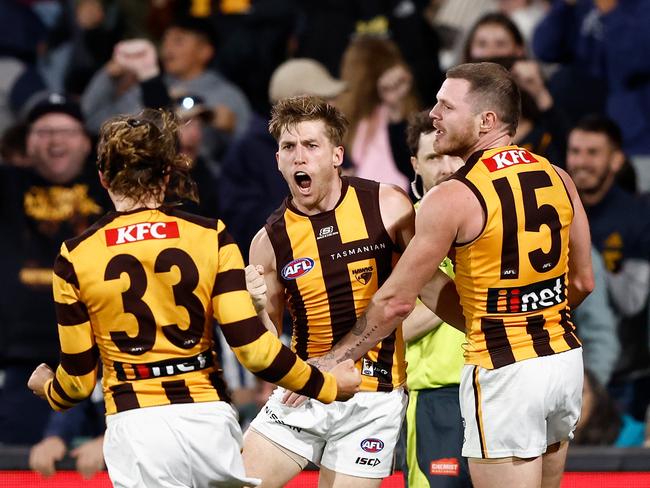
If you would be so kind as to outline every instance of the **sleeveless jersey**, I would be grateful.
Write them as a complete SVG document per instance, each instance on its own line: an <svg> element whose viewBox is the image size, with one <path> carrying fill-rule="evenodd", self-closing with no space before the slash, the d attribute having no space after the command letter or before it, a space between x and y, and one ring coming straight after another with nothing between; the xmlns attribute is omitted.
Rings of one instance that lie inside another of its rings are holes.
<svg viewBox="0 0 650 488"><path fill-rule="evenodd" d="M455 282L465 314L467 331L466 362L492 369L526 359L553 354L580 347L570 316L566 295L567 286L569 229L573 218L573 206L562 179L546 159L517 146L507 146L475 153L453 177L467 185L475 194L482 206L486 217L482 233L470 243L456 243L456 273Z"/></svg>
<svg viewBox="0 0 650 488"><path fill-rule="evenodd" d="M293 320L292 349L303 359L321 356L327 352L351 329L367 307L373 295L389 275L398 257L398 250L384 227L379 208L379 183L364 179L342 177L341 198L333 210L310 216L305 215L295 208L289 198L269 218L265 227L275 253L278 278L285 288L286 301ZM400 325L394 332L368 352L357 364L362 376L361 391L389 391L405 382L404 344Z"/></svg>
<svg viewBox="0 0 650 488"><path fill-rule="evenodd" d="M51 406L58 410L69 408L90 394L96 380L98 359L101 355L103 367L103 387L107 414L143 407L169 404L229 400L213 346L212 318L217 319L228 342L241 362L263 379L304 390L311 396L322 396L325 402L336 397L336 382L299 360L272 334L267 331L257 317L246 287L241 253L221 222L170 209L110 212L80 236L65 242L55 263L53 287L61 347L61 361L54 379L46 383L46 393Z"/></svg>

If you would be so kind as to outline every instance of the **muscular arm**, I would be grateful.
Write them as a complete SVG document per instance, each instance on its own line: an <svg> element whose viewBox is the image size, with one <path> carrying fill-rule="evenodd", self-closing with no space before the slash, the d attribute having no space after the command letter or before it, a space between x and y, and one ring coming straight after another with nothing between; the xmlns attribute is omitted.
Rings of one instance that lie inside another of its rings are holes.
<svg viewBox="0 0 650 488"><path fill-rule="evenodd" d="M586 214L574 184L569 175L562 169L555 167L566 187L574 208L574 217L570 227L569 244L569 268L568 303L571 308L577 307L589 294L594 289L594 280L591 256L591 243L589 226Z"/></svg>
<svg viewBox="0 0 650 488"><path fill-rule="evenodd" d="M284 303L284 290L277 277L276 261L274 252L266 230L263 227L256 235L251 243L249 254L249 261L251 265L261 265L264 270L263 278L266 284L266 297L264 309L259 309L256 303L258 315L266 327L278 337L282 332L282 318Z"/></svg>
<svg viewBox="0 0 650 488"><path fill-rule="evenodd" d="M414 309L411 313L402 323L402 331L404 339L407 343L416 340L438 328L443 321L432 312L427 306L422 303L417 303Z"/></svg>
<svg viewBox="0 0 650 488"><path fill-rule="evenodd" d="M424 198L416 219L416 233L388 279L375 295L365 313L359 319L353 328L326 356L324 360L337 362L347 358L358 359L372 347L392 332L403 319L413 310L416 298L426 283L435 278L434 293L423 298L424 303L433 306L437 314L447 322L457 327L465 327L461 309L453 305L459 303L457 299L451 301L451 307L433 294L450 290L446 285L452 281L437 268L446 255L452 243L461 232L468 232L461 225L466 212L476 209L470 200L474 198L474 205L479 205L475 198L461 183L450 181L440 185L429 192Z"/></svg>
<svg viewBox="0 0 650 488"><path fill-rule="evenodd" d="M379 201L382 220L387 231L400 251L404 251L413 237L415 230L415 226L414 222L415 212L412 203L406 194L401 189L391 185L381 184L379 191Z"/></svg>

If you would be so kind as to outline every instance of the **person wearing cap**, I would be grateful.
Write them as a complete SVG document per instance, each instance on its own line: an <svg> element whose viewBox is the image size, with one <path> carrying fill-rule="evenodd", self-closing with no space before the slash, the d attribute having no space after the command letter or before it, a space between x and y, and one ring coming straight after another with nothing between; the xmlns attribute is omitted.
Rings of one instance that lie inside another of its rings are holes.
<svg viewBox="0 0 650 488"><path fill-rule="evenodd" d="M80 107L61 94L50 94L36 102L27 113L26 151L31 163L30 168L0 167L0 231L3 237L0 241L0 269L4 270L0 287L0 357L5 375L5 384L0 393L0 443L29 445L39 441L49 413L24 387L30 371L41 362L56 364L59 352L54 307L51 298L52 266L61 241L83 231L108 209L109 202L97 180L92 157L92 144L84 129Z"/></svg>
<svg viewBox="0 0 650 488"><path fill-rule="evenodd" d="M223 219L229 227L232 235L242 248L248 248L253 237L264 223L266 219L280 204L286 195L287 187L286 183L278 171L275 156L277 149L277 143L268 131L269 116L254 113L247 130L243 136L233 142L226 153L223 161L219 189L220 206ZM268 92L270 103L274 104L284 98L301 95L315 95L332 102L346 89L346 83L333 77L321 63L309 58L295 58L284 62L274 71L269 84Z"/></svg>
<svg viewBox="0 0 650 488"><path fill-rule="evenodd" d="M145 107L157 108L170 104L170 95L166 92L180 92L196 94L204 99L206 106L221 113L217 120L226 122L219 129L224 133L237 135L244 132L250 120L251 110L248 101L239 88L232 84L209 66L215 55L216 43L216 34L209 20L195 17L181 17L174 20L164 33L159 57L152 43L144 39L125 40L117 44L111 61L93 77L82 97L82 107L90 130L95 134L107 118L122 113L133 113ZM162 66L162 75L159 66L159 60Z"/></svg>

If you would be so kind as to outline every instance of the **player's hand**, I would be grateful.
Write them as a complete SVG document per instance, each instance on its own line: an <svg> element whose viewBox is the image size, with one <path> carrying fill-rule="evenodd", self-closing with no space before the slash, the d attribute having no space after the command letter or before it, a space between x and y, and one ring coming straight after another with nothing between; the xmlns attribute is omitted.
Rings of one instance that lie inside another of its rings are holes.
<svg viewBox="0 0 650 488"><path fill-rule="evenodd" d="M46 399L44 388L46 382L54 377L54 373L50 367L46 363L41 363L34 371L30 377L28 381L27 385L33 392L36 395L43 399Z"/></svg>
<svg viewBox="0 0 650 488"><path fill-rule="evenodd" d="M112 60L124 69L133 72L140 82L157 76L160 72L158 64L158 58L155 46L149 40L143 39L132 39L119 42L114 48Z"/></svg>
<svg viewBox="0 0 650 488"><path fill-rule="evenodd" d="M245 269L246 285L247 289L251 296L255 308L258 313L265 309L267 301L266 290L267 292L266 283L264 277L264 267L261 265L248 265Z"/></svg>
<svg viewBox="0 0 650 488"><path fill-rule="evenodd" d="M66 446L63 440L57 436L51 436L44 439L30 449L29 458L29 468L35 471L46 477L54 475L56 471L55 466L55 462L60 461L64 456L66 452Z"/></svg>
<svg viewBox="0 0 650 488"><path fill-rule="evenodd" d="M352 359L348 359L333 367L329 372L335 376L337 383L338 390L336 400L339 401L344 401L350 399L354 394L358 392L361 381L361 376L359 371L355 368L355 364Z"/></svg>
<svg viewBox="0 0 650 488"><path fill-rule="evenodd" d="M71 451L70 456L76 459L76 469L85 479L89 479L93 477L96 472L102 470L105 466L103 452L103 435L84 443Z"/></svg>

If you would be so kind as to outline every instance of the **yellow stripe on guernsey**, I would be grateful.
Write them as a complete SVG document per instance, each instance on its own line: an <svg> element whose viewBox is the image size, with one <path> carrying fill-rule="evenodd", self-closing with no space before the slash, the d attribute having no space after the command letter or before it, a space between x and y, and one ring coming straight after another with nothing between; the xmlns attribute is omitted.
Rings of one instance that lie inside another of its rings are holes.
<svg viewBox="0 0 650 488"><path fill-rule="evenodd" d="M485 227L479 237L472 242L456 244L456 284L467 321L468 339L465 362L492 369L530 358L553 354L580 347L570 316L566 297L569 231L573 216L572 203L560 176L546 159L517 146L509 146L477 153L453 176L473 191L483 206L486 217Z"/></svg>
<svg viewBox="0 0 650 488"><path fill-rule="evenodd" d="M257 317L245 286L244 263L238 248L220 221L202 218L170 209L107 214L81 236L65 242L55 263L53 284L62 353L54 380L45 386L49 404L57 410L68 408L90 395L96 380L98 359L101 353L103 368L103 385L107 414L143 407L165 404L229 400L212 345L212 319L216 319L240 361L263 379L279 383L328 402L335 400L337 389L335 379L300 361L265 329Z"/></svg>
<svg viewBox="0 0 650 488"><path fill-rule="evenodd" d="M366 309L373 295L390 273L393 260L397 258L396 249L384 227L379 213L378 183L354 178L344 178L341 198L334 210L311 216L303 215L287 201L268 220L266 229L275 251L279 279L286 289L287 300L293 321L292 348L300 357L309 358L323 355L354 326L357 319ZM389 391L405 382L404 346L400 327L397 331L372 349L356 365L362 373L361 391Z"/></svg>

